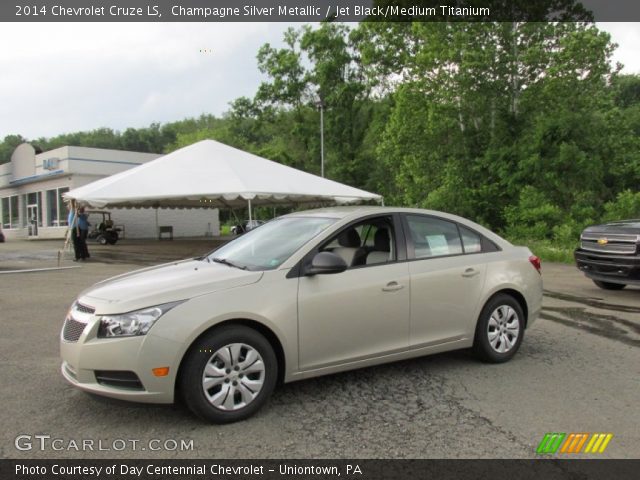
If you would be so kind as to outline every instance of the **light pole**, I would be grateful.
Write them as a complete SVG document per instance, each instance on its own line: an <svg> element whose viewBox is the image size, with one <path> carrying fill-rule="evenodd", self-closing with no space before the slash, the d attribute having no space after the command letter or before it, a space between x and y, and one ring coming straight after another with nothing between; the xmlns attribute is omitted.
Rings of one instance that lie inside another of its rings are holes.
<svg viewBox="0 0 640 480"><path fill-rule="evenodd" d="M321 150L321 177L325 178L324 177L324 130L323 119L324 103L321 96L316 103L320 111L320 136L321 146L320 144Z"/></svg>

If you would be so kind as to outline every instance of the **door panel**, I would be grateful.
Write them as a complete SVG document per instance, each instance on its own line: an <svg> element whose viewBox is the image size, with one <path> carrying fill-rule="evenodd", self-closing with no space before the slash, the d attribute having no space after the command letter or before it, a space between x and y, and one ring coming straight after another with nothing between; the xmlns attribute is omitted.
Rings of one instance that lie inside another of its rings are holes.
<svg viewBox="0 0 640 480"><path fill-rule="evenodd" d="M413 346L447 341L474 334L476 321L475 314L485 282L486 266L484 253L440 258L433 258L409 262L411 278L411 309L410 342Z"/></svg>
<svg viewBox="0 0 640 480"><path fill-rule="evenodd" d="M386 352L407 348L409 333L409 297L410 293L409 268L407 263L390 263L382 265L354 268L338 274L318 275L300 278L298 296L299 342L299 363L302 370L317 368L326 365L342 363L359 358L378 355Z"/></svg>
<svg viewBox="0 0 640 480"><path fill-rule="evenodd" d="M406 232L408 255L410 260L411 289L410 345L415 346L446 342L473 335L475 329L477 305L483 289L486 273L486 255L481 253L466 254L477 251L481 246L480 237L469 229L459 226L455 222L432 215L407 214L404 218L404 227Z"/></svg>

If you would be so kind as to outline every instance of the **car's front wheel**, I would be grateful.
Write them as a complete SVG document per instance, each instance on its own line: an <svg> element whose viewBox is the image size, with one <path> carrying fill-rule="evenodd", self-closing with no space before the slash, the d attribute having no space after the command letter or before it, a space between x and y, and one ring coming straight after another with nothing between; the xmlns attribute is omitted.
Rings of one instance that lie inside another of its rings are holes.
<svg viewBox="0 0 640 480"><path fill-rule="evenodd" d="M627 284L622 284L607 282L597 280L593 280L593 281L599 288L607 290L620 290L625 288Z"/></svg>
<svg viewBox="0 0 640 480"><path fill-rule="evenodd" d="M252 415L268 400L275 386L277 377L277 359L270 344L263 335L252 329L241 325L233 325L217 328L207 333L193 345L181 369L179 385L185 403L194 413L204 419L214 423L227 423L242 420Z"/></svg>
<svg viewBox="0 0 640 480"><path fill-rule="evenodd" d="M481 313L477 324L473 348L478 357L485 361L493 363L499 363L507 361L513 357L519 348L523 338L525 322L522 306L511 296L506 294L498 294L488 301Z"/></svg>

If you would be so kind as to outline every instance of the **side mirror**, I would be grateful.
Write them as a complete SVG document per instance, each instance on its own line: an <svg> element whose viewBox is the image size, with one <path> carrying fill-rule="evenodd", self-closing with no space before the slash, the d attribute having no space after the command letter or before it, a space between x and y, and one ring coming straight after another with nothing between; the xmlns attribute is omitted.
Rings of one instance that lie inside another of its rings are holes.
<svg viewBox="0 0 640 480"><path fill-rule="evenodd" d="M328 274L341 273L347 269L347 264L341 257L334 253L330 252L318 252L313 258L310 266L306 270L305 275Z"/></svg>

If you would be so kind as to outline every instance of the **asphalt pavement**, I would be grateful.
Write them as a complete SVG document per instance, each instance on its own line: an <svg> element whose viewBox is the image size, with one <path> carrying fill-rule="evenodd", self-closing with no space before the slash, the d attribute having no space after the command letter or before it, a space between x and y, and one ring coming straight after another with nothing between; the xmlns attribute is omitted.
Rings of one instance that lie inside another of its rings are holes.
<svg viewBox="0 0 640 480"><path fill-rule="evenodd" d="M257 415L243 422L222 426L204 424L181 405L158 406L120 402L88 395L66 384L59 372L58 338L66 310L79 292L99 280L149 264L205 253L216 246L216 241L124 242L115 246L90 246L93 258L87 263L72 263L66 253L61 265L74 268L26 273L6 273L12 270L56 267L60 242L10 242L0 245L0 349L3 361L0 376L2 391L0 458L506 458L533 458L543 436L549 432L613 433L613 437L601 458L640 458L640 287L611 292L599 289L572 266L543 263L545 294L543 316L527 331L521 349L512 361L499 365L482 364L466 351L448 353L288 384L277 389L269 403ZM85 448L92 441L94 450Z"/></svg>

